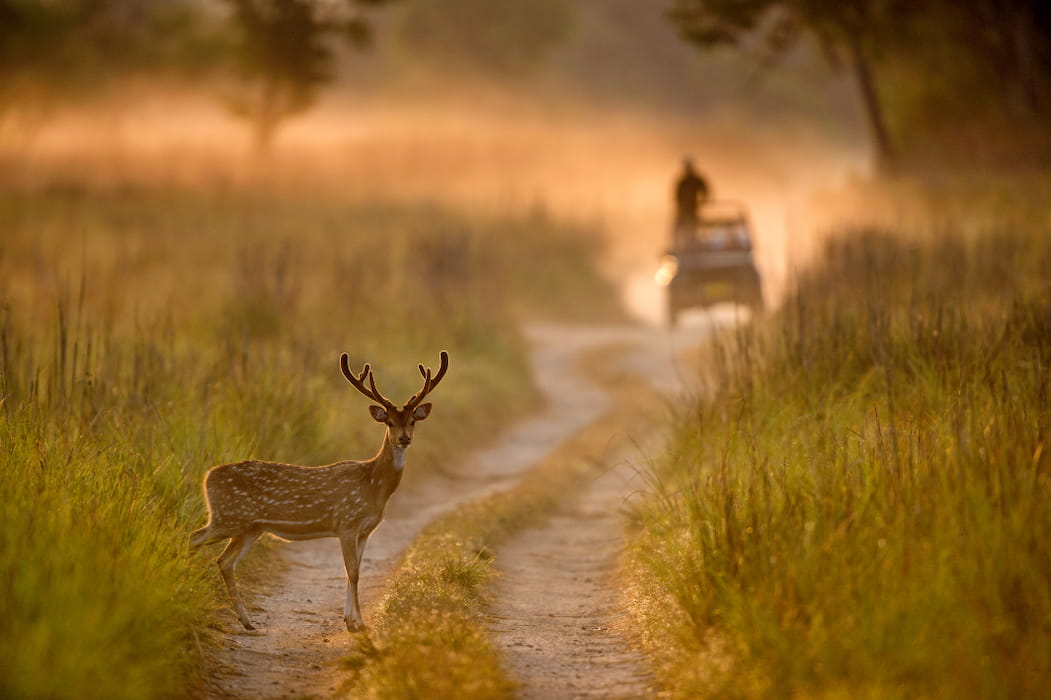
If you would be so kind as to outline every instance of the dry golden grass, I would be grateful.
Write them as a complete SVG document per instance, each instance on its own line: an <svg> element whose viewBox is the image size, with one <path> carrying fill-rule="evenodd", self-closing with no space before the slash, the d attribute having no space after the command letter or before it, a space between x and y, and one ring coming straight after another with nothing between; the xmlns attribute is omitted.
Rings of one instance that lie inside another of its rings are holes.
<svg viewBox="0 0 1051 700"><path fill-rule="evenodd" d="M1009 210L991 232L964 232L949 224L936 236L910 236L905 231L847 230L827 244L820 262L800 276L798 294L763 326L727 337L709 358L709 391L679 415L673 446L655 473L655 490L634 516L639 529L632 548L639 616L665 687L672 697L1037 697L1051 680L1051 546L1051 475L1046 445L1051 429L1051 293L1046 272L1051 262L1051 234L1046 211L1017 228ZM1040 211L1039 201L1018 206Z"/></svg>
<svg viewBox="0 0 1051 700"><path fill-rule="evenodd" d="M428 204L342 202L285 191L214 191L199 187L176 189L142 183L115 188L83 184L4 190L0 205L0 445L6 487L0 541L0 655L0 694L15 697L184 697L190 693L217 608L226 604L207 554L187 552L187 535L205 520L199 480L210 465L252 457L306 464L367 456L376 447L372 423L336 368L340 350L377 367L386 393L406 396L418 387L414 366L446 348L456 361L413 464L423 471L528 409L535 398L515 320L521 314L557 314L560 307L531 284L539 278L530 261L552 255L563 261L542 274L546 289L577 293L580 313L616 314L615 298L589 261L592 233L542 216L479 216ZM506 408L500 413L476 409L492 403Z"/></svg>

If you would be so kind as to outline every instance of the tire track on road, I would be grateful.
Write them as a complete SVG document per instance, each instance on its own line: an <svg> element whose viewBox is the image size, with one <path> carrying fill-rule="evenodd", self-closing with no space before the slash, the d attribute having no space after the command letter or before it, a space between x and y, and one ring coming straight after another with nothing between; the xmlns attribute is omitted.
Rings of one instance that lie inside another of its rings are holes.
<svg viewBox="0 0 1051 700"><path fill-rule="evenodd" d="M575 497L569 498L545 524L521 533L499 547L494 561L500 575L493 589L495 600L491 607L490 628L514 679L520 684L520 697L528 699L591 698L641 698L654 696L653 683L640 650L634 645L617 575L623 539L620 510L630 496L644 487L639 467L629 457L654 451L663 437L655 433L652 420L646 421L647 404L653 409L656 390L667 393L680 385L677 358L679 350L699 343L705 334L696 332L674 336L621 332L621 341L634 343L637 349L621 358L620 367L642 378L636 394L651 394L620 416L635 416L613 425L603 455L592 455L611 466Z"/></svg>

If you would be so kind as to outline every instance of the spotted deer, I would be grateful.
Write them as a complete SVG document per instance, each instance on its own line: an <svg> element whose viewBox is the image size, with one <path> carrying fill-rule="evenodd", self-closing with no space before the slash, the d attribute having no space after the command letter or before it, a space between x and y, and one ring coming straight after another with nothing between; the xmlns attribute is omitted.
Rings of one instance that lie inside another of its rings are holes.
<svg viewBox="0 0 1051 700"><path fill-rule="evenodd" d="M386 504L402 479L406 450L412 441L415 424L429 416L433 404L420 402L440 383L448 368L448 353L441 351L439 371L434 375L420 363L424 386L399 408L378 391L369 363L356 375L350 370L346 353L340 357L341 370L352 386L376 404L368 408L374 420L386 425L386 432L378 454L368 461L343 461L324 466L312 467L251 460L212 467L204 477L204 492L209 514L208 525L192 533L189 544L195 548L222 540L230 540L216 561L240 621L246 629L254 629L238 591L234 576L237 563L264 531L289 541L339 537L348 580L344 617L349 632L365 629L358 602L357 587L362 556L367 539L381 521Z"/></svg>

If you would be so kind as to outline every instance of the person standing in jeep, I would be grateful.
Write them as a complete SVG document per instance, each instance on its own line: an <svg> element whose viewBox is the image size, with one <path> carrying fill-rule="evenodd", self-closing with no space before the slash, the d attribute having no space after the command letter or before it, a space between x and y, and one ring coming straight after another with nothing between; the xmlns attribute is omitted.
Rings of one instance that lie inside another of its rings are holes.
<svg viewBox="0 0 1051 700"><path fill-rule="evenodd" d="M675 237L692 239L696 234L697 226L699 222L699 207L709 198L709 188L705 179L696 171L691 158L687 157L683 162L683 170L675 186L676 217L675 222Z"/></svg>

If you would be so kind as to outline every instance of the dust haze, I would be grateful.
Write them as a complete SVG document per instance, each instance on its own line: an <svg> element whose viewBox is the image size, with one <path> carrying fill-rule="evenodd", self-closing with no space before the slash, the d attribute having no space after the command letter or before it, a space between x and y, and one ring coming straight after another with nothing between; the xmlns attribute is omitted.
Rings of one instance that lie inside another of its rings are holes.
<svg viewBox="0 0 1051 700"><path fill-rule="evenodd" d="M698 94L683 104L661 104L629 92L596 100L586 90L542 80L503 82L445 75L424 89L410 80L378 88L343 83L330 90L318 106L282 127L274 150L264 157L254 153L245 125L202 96L129 87L128 96L99 102L94 108L56 113L30 128L7 123L0 134L6 180L20 187L88 186L113 188L139 184L231 190L262 187L349 200L422 200L484 212L537 211L594 225L604 236L603 266L619 284L628 310L639 319L656 323L661 317L661 291L652 280L657 261L668 240L672 211L671 189L684 156L691 156L712 185L714 199L739 201L748 208L755 230L756 255L768 303L777 304L793 271L814 249L819 212L835 191L870 173L870 155L852 98L831 73L811 88L828 92L828 104L820 119L804 118L774 101L727 99L726 85L746 85L746 66L729 65L719 86L693 83L684 87ZM669 61L704 63L683 48Z"/></svg>

